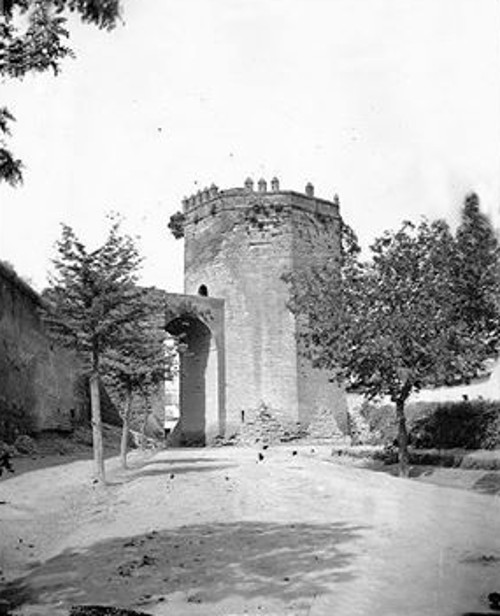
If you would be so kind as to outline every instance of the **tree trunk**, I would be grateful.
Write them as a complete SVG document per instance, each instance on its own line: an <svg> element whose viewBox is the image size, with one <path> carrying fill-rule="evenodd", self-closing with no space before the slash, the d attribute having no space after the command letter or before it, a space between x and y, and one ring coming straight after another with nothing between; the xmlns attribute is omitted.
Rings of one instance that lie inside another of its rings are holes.
<svg viewBox="0 0 500 616"><path fill-rule="evenodd" d="M94 371L90 377L91 418L93 437L93 448L95 471L95 475L99 482L105 483L105 473L103 449L102 427L100 403L99 380L99 374Z"/></svg>
<svg viewBox="0 0 500 616"><path fill-rule="evenodd" d="M396 401L396 413L398 421L398 445L399 449L398 453L399 467L399 477L408 477L409 473L408 437L405 414L404 412L405 400L400 399Z"/></svg>
<svg viewBox="0 0 500 616"><path fill-rule="evenodd" d="M127 392L127 397L124 412L122 419L122 430L120 448L120 459L122 468L125 469L127 468L128 436L129 436L129 422L131 407L132 397L130 392Z"/></svg>
<svg viewBox="0 0 500 616"><path fill-rule="evenodd" d="M149 396L144 394L145 406L143 418L141 429L141 450L144 451L145 447L147 422L150 412Z"/></svg>

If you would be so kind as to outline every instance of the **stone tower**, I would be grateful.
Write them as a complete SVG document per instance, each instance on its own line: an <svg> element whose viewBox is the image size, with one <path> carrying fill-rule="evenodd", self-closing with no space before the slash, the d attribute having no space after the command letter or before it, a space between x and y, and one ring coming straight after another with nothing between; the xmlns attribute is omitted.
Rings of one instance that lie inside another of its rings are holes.
<svg viewBox="0 0 500 616"><path fill-rule="evenodd" d="M224 373L219 382L224 391L218 397L224 400L223 418L218 430L227 434L238 428L245 413L265 404L282 424L299 422L304 425L336 423L340 430L345 431L345 410L343 396L339 389L330 383L326 374L312 368L298 354L296 336L297 323L287 307L288 289L282 278L283 274L300 269L309 263L339 257L341 219L337 199L330 201L315 197L313 185L308 184L303 193L280 189L278 178L274 178L268 186L265 180L259 180L256 187L251 179L246 180L244 187L220 190L214 185L183 201L185 248L185 295L223 301L223 358L219 350L219 367Z"/></svg>

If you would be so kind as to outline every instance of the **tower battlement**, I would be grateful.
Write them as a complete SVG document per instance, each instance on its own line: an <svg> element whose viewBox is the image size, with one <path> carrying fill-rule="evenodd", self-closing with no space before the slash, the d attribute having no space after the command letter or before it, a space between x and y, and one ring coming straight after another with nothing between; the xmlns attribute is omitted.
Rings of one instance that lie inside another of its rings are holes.
<svg viewBox="0 0 500 616"><path fill-rule="evenodd" d="M221 212L252 207L257 205L275 207L280 211L284 209L300 209L322 217L340 219L338 195L334 194L332 201L314 195L314 186L309 182L305 187L304 193L291 190L281 190L278 178L274 177L270 183L270 190L268 190L268 183L262 178L258 181L256 188L252 178L246 178L244 186L221 190L214 184L199 190L194 194L182 200L183 212L186 218L186 224L197 223L206 217L213 216Z"/></svg>

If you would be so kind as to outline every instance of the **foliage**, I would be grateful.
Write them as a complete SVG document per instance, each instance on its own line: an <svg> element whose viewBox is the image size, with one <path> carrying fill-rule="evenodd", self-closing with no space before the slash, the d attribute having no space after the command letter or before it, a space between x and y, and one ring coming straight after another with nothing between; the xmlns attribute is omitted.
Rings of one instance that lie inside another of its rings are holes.
<svg viewBox="0 0 500 616"><path fill-rule="evenodd" d="M3 0L0 10L4 12L0 16L0 78L23 78L27 73L51 71L58 74L62 60L75 55L67 43L70 35L67 26L70 13L78 13L83 22L105 29L113 29L119 18L120 0ZM3 108L0 112L0 180L15 186L22 181L22 162L15 158L6 145L4 137L9 135L6 122L15 119L7 109Z"/></svg>
<svg viewBox="0 0 500 616"><path fill-rule="evenodd" d="M384 234L371 248L374 257L370 263L360 262L356 253L345 253L342 268L329 264L300 279L294 279L291 307L300 317L302 326L299 336L307 355L315 365L332 370L336 378L353 390L365 393L368 398L387 396L393 401L407 398L411 391L442 382L454 382L464 369L455 352L469 346L470 340L462 341L460 324L450 323L449 318L455 302L448 268L453 256L453 239L446 224L441 221L430 223L423 221L418 228L406 222L398 232Z"/></svg>
<svg viewBox="0 0 500 616"><path fill-rule="evenodd" d="M18 435L25 434L31 435L35 433L36 429L36 420L33 413L22 405L14 402L8 403L4 398L0 398L0 440L10 444L13 444Z"/></svg>
<svg viewBox="0 0 500 616"><path fill-rule="evenodd" d="M123 333L125 329L142 318L144 314L143 291L136 286L137 274L141 260L132 237L121 233L120 221L112 218L108 236L102 246L90 253L79 240L70 226L62 225L62 238L56 243L57 257L53 260L54 270L50 287L43 294L46 306L44 317L50 331L60 344L75 349L85 364L90 375L90 387L92 418L94 433L94 453L99 480L104 480L99 381L102 370L101 362L104 354L120 348L123 341Z"/></svg>
<svg viewBox="0 0 500 616"><path fill-rule="evenodd" d="M185 231L185 216L182 212L178 211L171 216L169 221L168 226L175 239L180 239L184 237Z"/></svg>
<svg viewBox="0 0 500 616"><path fill-rule="evenodd" d="M387 397L396 404L401 473L407 474L407 434L404 407L411 393L426 387L449 385L471 378L485 370L489 357L497 352L499 336L497 306L485 300L497 291L496 282L490 279L484 280L484 295L471 314L487 314L479 331L486 335L478 337L478 330L465 315L464 306L472 306L472 302L467 303L457 273L457 261L462 253L460 242L454 239L445 221L423 221L417 226L406 221L397 232L387 232L371 246L371 261L361 262L354 236L343 230L340 263L333 258L327 263L289 277L291 292L290 308L298 317L300 350L315 366L331 370L333 377L351 390L361 392L368 398Z"/></svg>
<svg viewBox="0 0 500 616"><path fill-rule="evenodd" d="M457 256L455 261L453 274L456 286L456 291L460 298L457 308L456 318L464 322L476 340L480 341L485 356L495 356L500 340L499 310L500 292L500 248L495 232L488 217L480 211L479 198L474 192L466 197L461 213L461 221L456 233Z"/></svg>
<svg viewBox="0 0 500 616"><path fill-rule="evenodd" d="M119 343L105 353L103 357L103 366L112 390L121 398L127 391L135 391L147 389L164 380L166 375L172 364L171 359L166 353L165 346L166 333L163 326L163 314L164 300L161 293L157 293L151 289L143 289L143 293L138 296L140 303L135 320L123 325L120 337Z"/></svg>
<svg viewBox="0 0 500 616"><path fill-rule="evenodd" d="M125 467L128 441L127 436L132 417L137 408L133 403L134 396L143 399L142 409L143 425L145 430L145 424L150 411L150 400L158 386L162 383L173 368L173 352L168 353L166 346L166 333L164 327L164 314L165 300L164 293L156 289L143 289L142 295L138 298L140 302L139 310L134 321L123 325L119 343L105 353L103 357L103 367L106 381L113 396L119 405L123 425L122 456L122 463Z"/></svg>
<svg viewBox="0 0 500 616"><path fill-rule="evenodd" d="M0 76L21 78L30 72L43 72L51 68L56 75L59 71L61 61L67 57L74 57L74 52L65 44L70 35L67 27L69 12L77 12L83 21L104 29L112 29L119 18L119 0L11 0L4 3L4 14L0 29Z"/></svg>
<svg viewBox="0 0 500 616"><path fill-rule="evenodd" d="M473 401L431 402L409 402L406 408L410 444L415 448L434 449L459 448L464 449L494 449L500 447L500 402L478 399ZM397 437L397 420L394 406L389 404L376 405L367 401L363 405L361 412L378 444L391 445Z"/></svg>
<svg viewBox="0 0 500 616"><path fill-rule="evenodd" d="M22 165L21 161L15 158L9 150L5 138L11 135L9 123L15 120L14 116L4 107L0 109L0 181L4 181L13 186L19 185L22 181Z"/></svg>
<svg viewBox="0 0 500 616"><path fill-rule="evenodd" d="M53 261L55 272L50 281L50 286L42 295L48 307L44 316L52 332L60 343L64 346L76 349L90 370L99 370L99 361L103 352L118 345L121 339L122 328L135 319L142 307L136 300L143 293L136 287L137 275L141 260L132 238L121 234L119 220L113 220L106 242L95 251L89 252L79 240L71 227L62 224L62 238L56 243L57 256Z"/></svg>
<svg viewBox="0 0 500 616"><path fill-rule="evenodd" d="M494 449L500 446L500 402L480 400L438 404L431 412L414 420L411 431L414 447L445 449L455 448L474 449Z"/></svg>

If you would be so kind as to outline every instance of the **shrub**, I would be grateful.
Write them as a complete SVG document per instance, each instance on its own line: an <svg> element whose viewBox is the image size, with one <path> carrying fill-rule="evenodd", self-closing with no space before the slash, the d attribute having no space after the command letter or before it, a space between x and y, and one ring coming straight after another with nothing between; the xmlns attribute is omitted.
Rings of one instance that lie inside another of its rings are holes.
<svg viewBox="0 0 500 616"><path fill-rule="evenodd" d="M410 445L422 449L449 449L453 448L472 449L494 449L500 447L500 402L481 400L439 403L416 402L408 404L406 410ZM389 404L381 405L365 402L360 411L367 422L375 442L387 445L394 444L397 437L397 423L394 406Z"/></svg>
<svg viewBox="0 0 500 616"><path fill-rule="evenodd" d="M8 403L4 400L0 398L0 439L8 443L12 444L19 434L35 434L36 423L32 413L27 412L23 406L15 403Z"/></svg>
<svg viewBox="0 0 500 616"><path fill-rule="evenodd" d="M30 436L26 435L21 435L16 438L14 443L14 447L19 453L27 455L33 455L37 453L37 447L35 442Z"/></svg>
<svg viewBox="0 0 500 616"><path fill-rule="evenodd" d="M378 405L365 400L360 409L360 414L367 422L371 435L370 444L388 444L393 442L397 435L397 425L394 406L389 404Z"/></svg>
<svg viewBox="0 0 500 616"><path fill-rule="evenodd" d="M480 400L439 404L431 413L415 419L412 423L411 430L412 443L415 447L445 449L457 448L472 449L494 449L500 446L500 402Z"/></svg>

